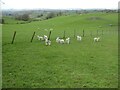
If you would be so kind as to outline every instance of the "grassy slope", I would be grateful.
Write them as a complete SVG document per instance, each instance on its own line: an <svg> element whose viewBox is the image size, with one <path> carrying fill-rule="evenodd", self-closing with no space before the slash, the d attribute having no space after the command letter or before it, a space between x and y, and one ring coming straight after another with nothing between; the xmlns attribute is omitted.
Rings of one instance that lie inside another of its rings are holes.
<svg viewBox="0 0 120 90"><path fill-rule="evenodd" d="M5 22L5 24L16 24L25 23L27 21L21 21L23 20L19 21L21 20L17 20L11 16L4 16L3 18Z"/></svg>
<svg viewBox="0 0 120 90"><path fill-rule="evenodd" d="M111 23L115 25L117 25L117 15L115 14L110 14L99 13L95 14L79 15L66 16L58 17L44 21L39 22L35 22L27 24L13 24L3 25L3 87L89 87L87 88L94 87L117 87L117 72L118 64L117 59L118 55L117 50L118 50L117 45L117 35L114 30L117 30L117 26L112 27L108 26ZM44 31L45 28L50 29L48 28L53 28L54 30L51 37L52 42L52 46L48 47L44 46L44 42L40 42L35 39L34 39L33 43L30 43L30 39L33 32L34 30L38 35L48 34L48 32ZM72 40L70 45L60 45L56 43L55 42L55 38L58 36L63 36L63 31L66 30L67 37L68 36L70 36ZM87 35L83 38L82 42L77 42L73 37L73 30L76 29L76 32L81 35L83 27L85 30L85 35ZM100 35L101 33L98 34L101 36L101 42L95 43L93 41L93 37L96 36L96 31L97 29L102 30L104 30L104 35ZM10 44L13 33L16 29L17 33L17 34L15 42L13 45ZM91 17L98 17L101 19L97 20L91 20ZM90 37L90 31L93 31L94 36ZM102 28L98 28L98 26L102 26ZM37 29L40 28L39 30Z"/></svg>

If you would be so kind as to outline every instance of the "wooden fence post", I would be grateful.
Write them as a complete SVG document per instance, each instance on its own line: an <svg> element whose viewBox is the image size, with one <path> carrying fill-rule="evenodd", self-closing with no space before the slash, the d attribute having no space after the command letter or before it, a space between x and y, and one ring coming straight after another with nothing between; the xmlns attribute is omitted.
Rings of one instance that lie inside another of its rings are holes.
<svg viewBox="0 0 120 90"><path fill-rule="evenodd" d="M76 35L76 30L74 30L74 39Z"/></svg>
<svg viewBox="0 0 120 90"><path fill-rule="evenodd" d="M83 28L83 38L85 35L84 29Z"/></svg>
<svg viewBox="0 0 120 90"><path fill-rule="evenodd" d="M48 40L50 40L51 32L51 30L49 33Z"/></svg>
<svg viewBox="0 0 120 90"><path fill-rule="evenodd" d="M31 41L32 42L35 35L35 31L32 36Z"/></svg>
<svg viewBox="0 0 120 90"><path fill-rule="evenodd" d="M16 31L14 31L14 33L11 44L15 43L14 42L15 37L16 35Z"/></svg>
<svg viewBox="0 0 120 90"><path fill-rule="evenodd" d="M63 38L65 39L65 29L64 32Z"/></svg>

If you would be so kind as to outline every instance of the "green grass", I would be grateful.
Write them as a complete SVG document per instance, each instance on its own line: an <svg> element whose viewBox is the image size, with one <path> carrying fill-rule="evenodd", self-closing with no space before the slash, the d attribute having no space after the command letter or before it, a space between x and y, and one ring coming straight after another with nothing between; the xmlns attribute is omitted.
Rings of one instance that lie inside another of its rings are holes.
<svg viewBox="0 0 120 90"><path fill-rule="evenodd" d="M10 16L4 16L3 19L4 19L4 23L7 24L20 24L29 23L29 21L16 20L14 17Z"/></svg>
<svg viewBox="0 0 120 90"><path fill-rule="evenodd" d="M2 50L3 56L3 88L13 87L24 88L61 88L113 88L118 87L118 46L117 23L117 14L94 13L96 14L71 15L69 16L63 16L43 21L29 23L27 24L7 24L3 25L3 52ZM50 29L50 27L54 29L51 36L52 46L45 46L43 42L37 41L36 36L31 44L30 41L32 35L35 30L37 34L42 35L46 34L47 36L49 32L43 30L46 29ZM66 36L71 38L71 44L69 45L66 44L62 45L56 43L55 40L57 36L63 37L63 33L64 29L66 32ZM85 35L81 42L77 42L73 34L75 29L78 35L82 35L82 30L85 29ZM9 43L11 43L12 36L14 31L17 32L15 41L13 45ZM93 41L93 39L95 36L100 36L102 41L95 43ZM98 19L92 21L91 17L97 17ZM109 24L112 24L116 26L110 27ZM96 34L96 30L100 30L99 31L98 35ZM93 36L89 35L92 30ZM101 31L102 29L104 33L102 36ZM99 28L100 25L103 28Z"/></svg>

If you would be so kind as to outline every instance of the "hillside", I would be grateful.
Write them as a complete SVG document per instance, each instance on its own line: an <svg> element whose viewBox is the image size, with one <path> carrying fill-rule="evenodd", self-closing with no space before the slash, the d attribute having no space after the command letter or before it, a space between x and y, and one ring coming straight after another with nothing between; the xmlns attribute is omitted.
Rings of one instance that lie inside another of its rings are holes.
<svg viewBox="0 0 120 90"><path fill-rule="evenodd" d="M60 88L118 88L118 22L118 18L116 13L90 13L88 14L77 15L77 14L65 16L61 16L46 20L41 21L37 21L29 23L21 24L12 23L12 20L8 20L8 24L3 24L2 37L2 51L3 55L2 56L3 60L2 61L3 75L2 80L3 78L3 88ZM51 35L51 46L45 46L45 41L39 41L36 36L37 35L43 36L44 35L48 36L51 28L53 29ZM56 43L55 38L59 37L63 38L64 34L64 30L66 37L70 37L70 44L64 44ZM14 31L16 31L16 35L14 43L12 45L11 43ZM94 37L100 37L100 42L95 42L93 41ZM77 41L76 38L77 35L79 35L82 37L82 41ZM32 43L30 41L34 32L36 32L35 36ZM83 35L83 28L84 30L84 38Z"/></svg>

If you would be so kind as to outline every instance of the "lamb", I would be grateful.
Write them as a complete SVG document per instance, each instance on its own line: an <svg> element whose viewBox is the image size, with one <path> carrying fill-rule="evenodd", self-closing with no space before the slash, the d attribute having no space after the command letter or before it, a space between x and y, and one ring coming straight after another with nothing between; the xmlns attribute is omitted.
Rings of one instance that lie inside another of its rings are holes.
<svg viewBox="0 0 120 90"><path fill-rule="evenodd" d="M69 37L64 40L65 39L61 39L58 37L57 36L56 41L57 43L64 44L65 43L70 44L70 38Z"/></svg>
<svg viewBox="0 0 120 90"><path fill-rule="evenodd" d="M48 43L49 47L51 45L51 41L49 39Z"/></svg>
<svg viewBox="0 0 120 90"><path fill-rule="evenodd" d="M43 37L38 35L37 36L38 40L43 40Z"/></svg>
<svg viewBox="0 0 120 90"><path fill-rule="evenodd" d="M82 37L81 36L77 36L77 41L81 41L82 39Z"/></svg>
<svg viewBox="0 0 120 90"><path fill-rule="evenodd" d="M65 43L64 39L59 39L61 38L57 37L56 40L57 43L64 44Z"/></svg>
<svg viewBox="0 0 120 90"><path fill-rule="evenodd" d="M94 40L94 42L98 42L100 38L101 37L95 37Z"/></svg>
<svg viewBox="0 0 120 90"><path fill-rule="evenodd" d="M65 40L64 42L64 39L60 39L59 42L60 44L64 44Z"/></svg>
<svg viewBox="0 0 120 90"><path fill-rule="evenodd" d="M45 41L45 45L48 46L52 45L51 44L51 41L47 39Z"/></svg>
<svg viewBox="0 0 120 90"><path fill-rule="evenodd" d="M60 42L60 38L58 36L56 39L57 44L58 43Z"/></svg>
<svg viewBox="0 0 120 90"><path fill-rule="evenodd" d="M70 44L70 38L69 37L65 39L67 40L65 42L68 44Z"/></svg>
<svg viewBox="0 0 120 90"><path fill-rule="evenodd" d="M48 39L49 38L45 35L43 36L44 40Z"/></svg>

